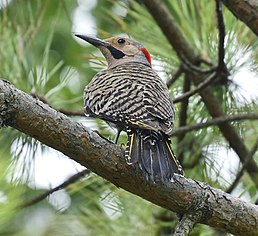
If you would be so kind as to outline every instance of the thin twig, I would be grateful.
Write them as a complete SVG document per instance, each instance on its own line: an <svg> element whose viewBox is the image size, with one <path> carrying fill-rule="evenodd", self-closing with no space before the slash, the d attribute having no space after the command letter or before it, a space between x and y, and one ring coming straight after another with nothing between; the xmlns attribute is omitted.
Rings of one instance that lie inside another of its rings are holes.
<svg viewBox="0 0 258 236"><path fill-rule="evenodd" d="M222 5L221 0L215 0L216 2L216 11L217 19L219 34L218 54L218 65L217 70L219 77L218 75L219 80L217 82L223 85L228 85L229 81L228 79L229 73L229 72L226 65L224 60L225 56L225 50L224 46L225 36L225 28L222 11Z"/></svg>
<svg viewBox="0 0 258 236"><path fill-rule="evenodd" d="M203 58L201 57L199 60L199 62L209 66L209 67L214 68L215 68L215 66L212 61L208 60L209 59Z"/></svg>
<svg viewBox="0 0 258 236"><path fill-rule="evenodd" d="M252 158L256 152L258 148L258 139L257 139L253 147L249 153L249 154L242 166L240 170L236 176L234 181L232 183L228 188L226 191L227 193L231 193L237 185L239 182L239 181L243 175L244 173L244 171L247 165Z"/></svg>
<svg viewBox="0 0 258 236"><path fill-rule="evenodd" d="M167 81L167 87L170 87L180 76L183 72L183 68L181 65L177 70L172 76L172 78Z"/></svg>
<svg viewBox="0 0 258 236"><path fill-rule="evenodd" d="M218 25L219 35L218 55L218 70L222 70L222 72L225 68L224 58L225 56L224 42L225 36L225 25L224 25L221 2L220 0L216 0L216 12Z"/></svg>
<svg viewBox="0 0 258 236"><path fill-rule="evenodd" d="M218 74L214 73L212 74L205 80L197 86L197 87L190 91L185 93L178 97L173 100L173 103L177 103L182 101L197 93L201 90L203 89L212 83L217 75Z"/></svg>
<svg viewBox="0 0 258 236"><path fill-rule="evenodd" d="M84 116L84 113L80 111L71 111L64 109L55 109L58 111L68 116ZM44 103L49 105L50 106L51 106L47 100L47 99L42 96L41 96L36 93L32 93L31 95L32 97L41 101Z"/></svg>
<svg viewBox="0 0 258 236"><path fill-rule="evenodd" d="M71 111L63 109L59 109L59 111L57 108L58 111L68 116L84 116L86 115L82 112L78 111Z"/></svg>
<svg viewBox="0 0 258 236"><path fill-rule="evenodd" d="M188 169L192 169L200 163L200 162L204 157L204 155L200 154L201 155L197 155L194 160L191 160L191 163L184 163L183 168L184 170Z"/></svg>
<svg viewBox="0 0 258 236"><path fill-rule="evenodd" d="M172 136L177 136L182 134L183 133L189 132L195 130L197 130L211 126L216 125L223 123L236 121L245 120L258 120L258 113L244 113L240 114L232 115L222 117L218 117L208 121L204 123L199 123L194 125L188 126L183 126L174 131L173 130Z"/></svg>
<svg viewBox="0 0 258 236"><path fill-rule="evenodd" d="M189 71L190 69L190 72L196 72L200 74L208 74L212 73L217 70L217 66L215 66L209 69L203 69L198 66L197 66L192 63L191 63L183 54L179 56L184 65L184 69ZM200 64L201 61L198 59L197 63Z"/></svg>
<svg viewBox="0 0 258 236"><path fill-rule="evenodd" d="M56 187L45 192L20 205L21 208L25 208L26 207L31 206L43 200L51 194L53 194L52 193L65 188L69 185L76 182L77 180L92 172L88 169L84 169L84 170L77 173L68 178L68 179L61 184Z"/></svg>
<svg viewBox="0 0 258 236"><path fill-rule="evenodd" d="M184 99L181 104L180 108L179 117L179 127L186 126L187 124L187 112L189 103L189 99ZM183 88L183 94L187 93L189 90L190 92L191 80L189 77L190 76L189 74L185 74ZM177 141L179 145L184 138L185 134L182 134L177 136ZM183 163L183 152L180 152L178 156L178 160L182 163Z"/></svg>

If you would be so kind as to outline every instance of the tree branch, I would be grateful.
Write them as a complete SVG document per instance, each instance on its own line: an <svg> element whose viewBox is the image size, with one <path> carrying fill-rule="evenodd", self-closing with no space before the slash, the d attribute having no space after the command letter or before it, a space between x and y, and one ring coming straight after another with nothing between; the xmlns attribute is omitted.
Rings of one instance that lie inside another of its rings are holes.
<svg viewBox="0 0 258 236"><path fill-rule="evenodd" d="M203 216L203 212L201 211L194 211L196 212L191 212L184 215L177 226L176 227L175 231L174 236L184 236L189 235L193 228L196 223L200 222L200 221Z"/></svg>
<svg viewBox="0 0 258 236"><path fill-rule="evenodd" d="M59 109L58 111L68 116L84 116L84 112L80 111L72 111L63 109ZM47 99L42 96L40 96L36 93L33 93L30 95L34 98L38 99L44 103L49 105L50 106L51 106L47 100Z"/></svg>
<svg viewBox="0 0 258 236"><path fill-rule="evenodd" d="M176 103L181 102L199 92L203 89L210 85L214 80L216 76L216 73L211 74L206 80L205 80L197 86L192 90L189 91L184 93L180 96L174 99L173 102L174 103Z"/></svg>
<svg viewBox="0 0 258 236"><path fill-rule="evenodd" d="M192 131L197 130L211 126L212 126L224 123L237 121L244 120L258 120L258 113L241 113L243 114L229 115L230 116L217 117L213 119L203 123L199 123L189 126L182 126L173 131L172 136L176 136Z"/></svg>
<svg viewBox="0 0 258 236"><path fill-rule="evenodd" d="M254 145L249 154L250 155L247 159L243 164L241 169L236 176L234 181L233 182L226 191L227 193L231 193L237 185L239 181L244 173L244 171L249 161L252 159L258 148L258 139L257 139Z"/></svg>
<svg viewBox="0 0 258 236"><path fill-rule="evenodd" d="M242 21L258 36L258 1L256 0L244 0L246 1L240 0L233 0L235 1L229 0L222 0L224 4L236 17Z"/></svg>
<svg viewBox="0 0 258 236"><path fill-rule="evenodd" d="M168 83L166 83L168 88L178 79L183 72L183 66L180 66L177 70L172 76L173 77L166 82Z"/></svg>
<svg viewBox="0 0 258 236"><path fill-rule="evenodd" d="M219 80L217 81L216 82L222 85L228 85L229 82L228 77L229 76L229 72L226 65L224 60L225 54L224 42L225 40L225 27L223 17L222 9L222 5L221 0L215 0L216 2L216 9L217 21L219 33L218 53L218 61L217 72Z"/></svg>
<svg viewBox="0 0 258 236"><path fill-rule="evenodd" d="M84 117L85 116L84 112L78 111L71 111L63 109L59 109L58 111L68 116L80 116Z"/></svg>
<svg viewBox="0 0 258 236"><path fill-rule="evenodd" d="M225 26L224 24L222 11L221 6L221 0L216 0L216 10L217 18L219 33L219 38L218 55L218 70L224 70L225 66L224 60L225 54L224 44L225 34Z"/></svg>
<svg viewBox="0 0 258 236"><path fill-rule="evenodd" d="M73 175L61 184L57 186L54 188L50 189L39 195L20 205L21 208L28 207L33 205L43 200L49 196L51 194L57 191L65 188L69 185L76 182L77 181L81 178L90 173L91 171L88 169L84 169L84 170L77 173Z"/></svg>
<svg viewBox="0 0 258 236"><path fill-rule="evenodd" d="M187 114L189 102L189 101L188 97L187 99L183 100L180 107L179 116L179 127L186 126L187 122ZM187 93L190 89L191 85L191 80L189 77L189 75L185 74L184 79L183 90L183 94ZM178 145L180 145L180 144L184 138L185 137L185 133L178 135L177 138ZM179 162L183 163L183 160L184 154L185 153L181 152L178 154L178 158Z"/></svg>
<svg viewBox="0 0 258 236"><path fill-rule="evenodd" d="M63 114L58 112L47 105L25 93L17 89L8 82L0 80L0 122L4 125L8 125L22 132L63 153L72 159L116 185L124 189L158 205L165 208L181 214L187 213L192 206L198 206L198 210L202 209L205 215L200 222L234 234L243 235L254 235L258 230L258 207L231 196L220 190L211 187L205 184L176 175L173 183L167 183L167 185L160 183L147 182L138 166L139 165L127 165L124 159L124 152L121 147L101 138L98 134L88 129L80 123L73 121Z"/></svg>

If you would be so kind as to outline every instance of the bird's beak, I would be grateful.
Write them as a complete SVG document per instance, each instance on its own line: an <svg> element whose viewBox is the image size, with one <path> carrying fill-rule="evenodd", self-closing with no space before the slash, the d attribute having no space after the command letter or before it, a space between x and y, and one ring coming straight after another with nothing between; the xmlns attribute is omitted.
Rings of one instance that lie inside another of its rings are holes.
<svg viewBox="0 0 258 236"><path fill-rule="evenodd" d="M75 34L75 36L82 39L95 46L96 47L102 46L107 47L111 45L103 40L89 36L85 35Z"/></svg>

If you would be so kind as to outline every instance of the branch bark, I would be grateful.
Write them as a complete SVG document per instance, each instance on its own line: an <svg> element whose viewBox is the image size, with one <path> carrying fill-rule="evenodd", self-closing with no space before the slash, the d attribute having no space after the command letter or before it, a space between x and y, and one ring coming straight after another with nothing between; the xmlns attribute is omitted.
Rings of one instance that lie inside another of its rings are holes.
<svg viewBox="0 0 258 236"><path fill-rule="evenodd" d="M176 227L175 231L174 236L184 236L189 235L193 228L195 224L201 220L202 215L202 211L196 211L194 212L190 212L189 214L185 214L180 221Z"/></svg>
<svg viewBox="0 0 258 236"><path fill-rule="evenodd" d="M256 0L222 0L222 1L227 8L239 19L245 23L258 37L258 1Z"/></svg>
<svg viewBox="0 0 258 236"><path fill-rule="evenodd" d="M73 121L63 114L53 109L46 104L17 89L12 85L6 81L0 80L0 123L3 125L8 125L22 132L63 153L72 159L77 162L118 186L160 206L181 214L198 211L202 212L200 223L207 224L221 230L240 235L257 235L258 229L258 207L231 196L223 191L211 187L206 184L188 179L181 176L175 176L174 182L166 184L147 182L142 175L140 170L137 165L127 165L124 159L124 152L121 147L101 138L98 134L88 129L80 123Z"/></svg>

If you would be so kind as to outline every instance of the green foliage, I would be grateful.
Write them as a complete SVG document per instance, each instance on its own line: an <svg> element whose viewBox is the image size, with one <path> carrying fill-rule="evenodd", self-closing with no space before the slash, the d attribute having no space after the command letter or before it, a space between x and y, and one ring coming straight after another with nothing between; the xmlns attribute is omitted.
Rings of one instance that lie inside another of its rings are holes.
<svg viewBox="0 0 258 236"><path fill-rule="evenodd" d="M59 204L61 198L57 193L38 204L24 209L16 208L21 204L46 190L36 184L32 185L35 159L37 159L37 150L41 149L47 153L48 148L10 128L4 127L0 131L0 235L40 235L166 235L173 230L174 215L163 220L164 210L116 187L93 174L69 186L64 192L58 192L64 197L65 207ZM0 79L8 80L20 89L47 102L56 109L62 109L70 111L83 111L82 95L84 87L98 70L104 68L105 64L94 48L90 46L83 47L73 38L74 18L75 11L82 2L70 1L13 0L5 7L0 10ZM154 59L153 66L161 74L164 81L169 80L180 64L178 57L153 19L140 1L99 0L93 9L87 13L87 2L81 7L85 14L93 14L99 36L103 38L122 33L127 34L141 42L151 53ZM207 182L213 186L226 189L231 183L240 167L239 163L235 163L234 168L229 168L229 174L225 176L221 171L221 162L218 155L223 150L230 150L217 127L213 126L202 130L187 133L180 142L173 138L173 147L183 163L187 177ZM197 52L205 59L215 64L217 60L218 34L214 1L166 0L167 5L184 35ZM224 19L227 34L225 39L226 61L233 81L236 74L243 69L257 77L258 42L255 36L244 24L237 20L227 9L223 8ZM220 86L214 86L213 90L227 114L236 114L242 112L249 112L257 110L257 101L245 98L238 85L233 83L226 89ZM196 124L211 119L200 97L196 94L190 98L187 116L187 124ZM247 121L233 124L239 131L247 146L251 149L258 133L257 121ZM258 198L257 190L248 175L244 175L234 195L248 199L253 203ZM101 121L92 120L85 122L84 118L74 118L85 123L89 126L99 130L102 135L108 138L113 138L114 132ZM172 98L181 95L184 77L180 76L170 89ZM191 235L211 235L215 232L206 226L197 226ZM178 115L182 104L176 104L176 112ZM124 144L127 137L123 136L119 141ZM175 128L179 126L177 114Z"/></svg>

